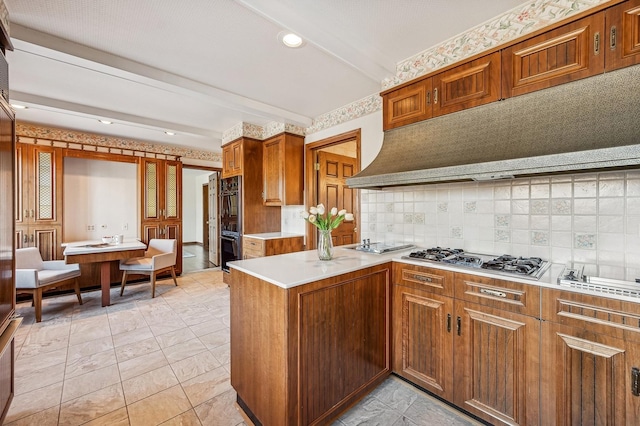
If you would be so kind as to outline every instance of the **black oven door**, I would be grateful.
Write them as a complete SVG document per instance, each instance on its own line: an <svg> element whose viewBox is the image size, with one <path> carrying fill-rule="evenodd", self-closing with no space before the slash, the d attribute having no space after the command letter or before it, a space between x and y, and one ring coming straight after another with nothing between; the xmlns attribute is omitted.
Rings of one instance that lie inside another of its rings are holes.
<svg viewBox="0 0 640 426"><path fill-rule="evenodd" d="M235 235L229 234L222 234L221 237L221 245L220 249L221 253L221 269L226 272L229 272L229 268L227 264L229 262L240 259L240 253L239 234Z"/></svg>

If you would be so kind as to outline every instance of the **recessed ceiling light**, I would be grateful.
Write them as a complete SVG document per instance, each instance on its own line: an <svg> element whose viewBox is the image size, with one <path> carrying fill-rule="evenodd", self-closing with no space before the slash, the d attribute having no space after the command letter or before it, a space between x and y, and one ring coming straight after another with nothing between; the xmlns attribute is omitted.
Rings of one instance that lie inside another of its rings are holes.
<svg viewBox="0 0 640 426"><path fill-rule="evenodd" d="M299 36L293 33L283 31L278 34L278 39L286 46L292 48L298 48L304 45L303 39Z"/></svg>
<svg viewBox="0 0 640 426"><path fill-rule="evenodd" d="M28 107L24 105L16 104L11 104L11 106L15 109L28 109Z"/></svg>
<svg viewBox="0 0 640 426"><path fill-rule="evenodd" d="M176 134L175 133L170 131L165 131L165 134L172 136Z"/></svg>
<svg viewBox="0 0 640 426"><path fill-rule="evenodd" d="M97 121L101 122L99 123L106 124L112 124L112 122L107 120L101 120L103 119Z"/></svg>

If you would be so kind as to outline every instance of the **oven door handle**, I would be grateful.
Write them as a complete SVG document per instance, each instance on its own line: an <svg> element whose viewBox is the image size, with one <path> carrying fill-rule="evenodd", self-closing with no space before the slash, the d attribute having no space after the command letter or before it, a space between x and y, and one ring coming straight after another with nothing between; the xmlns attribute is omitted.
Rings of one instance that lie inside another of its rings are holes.
<svg viewBox="0 0 640 426"><path fill-rule="evenodd" d="M232 248L234 256L235 257L239 256L238 255L237 250L238 243L238 239L237 237L229 236L222 235L221 238L223 240L230 241L232 244Z"/></svg>

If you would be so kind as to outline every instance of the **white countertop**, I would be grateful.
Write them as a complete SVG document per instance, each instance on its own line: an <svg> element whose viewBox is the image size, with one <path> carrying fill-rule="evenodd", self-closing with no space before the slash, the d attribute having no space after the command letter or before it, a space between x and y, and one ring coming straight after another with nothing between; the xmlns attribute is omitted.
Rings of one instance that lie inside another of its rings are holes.
<svg viewBox="0 0 640 426"><path fill-rule="evenodd" d="M248 234L243 234L244 237L248 237L252 238L265 240L270 239L295 238L293 237L304 237L304 235L300 234L289 233L277 232L272 232L270 233Z"/></svg>
<svg viewBox="0 0 640 426"><path fill-rule="evenodd" d="M235 261L229 263L230 268L238 270L285 289L373 266L392 261L414 265L463 273L551 288L639 303L640 300L636 298L577 289L558 285L557 280L565 265L561 264L552 264L543 276L538 280L525 278L514 275L503 275L483 269L461 267L439 262L430 262L402 259L402 255L408 255L415 248L382 254L373 254L342 247L334 247L334 259L327 261L318 261L317 250L312 250L245 260Z"/></svg>
<svg viewBox="0 0 640 426"><path fill-rule="evenodd" d="M146 249L147 247L145 244L132 238L119 244L111 243L106 244L101 241L83 241L63 243L62 246L65 248L63 253L65 256L69 255L73 255L97 253L102 253L112 251L119 251L141 249Z"/></svg>

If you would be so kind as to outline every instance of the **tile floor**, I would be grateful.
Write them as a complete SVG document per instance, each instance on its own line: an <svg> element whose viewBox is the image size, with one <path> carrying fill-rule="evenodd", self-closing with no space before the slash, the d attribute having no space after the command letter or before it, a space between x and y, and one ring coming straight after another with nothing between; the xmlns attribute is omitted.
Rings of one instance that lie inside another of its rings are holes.
<svg viewBox="0 0 640 426"><path fill-rule="evenodd" d="M168 279L158 282L156 299L151 299L149 283L127 286L124 297L119 297L119 288L112 289L112 306L101 308L99 290L83 293L84 304L79 306L74 295L44 299L43 322L34 323L34 311L29 302L19 303L16 310L24 319L16 338L15 397L5 420L5 425L160 425L244 425L243 420L234 407L235 393L229 382L229 293L218 268L185 274L178 278L179 288ZM478 424L395 377L391 377L336 422L336 426L369 425L474 425Z"/></svg>

